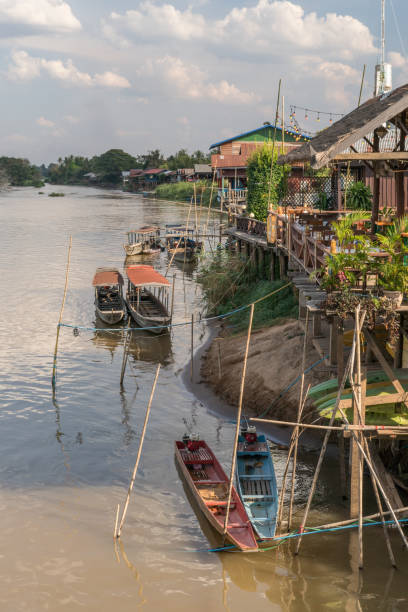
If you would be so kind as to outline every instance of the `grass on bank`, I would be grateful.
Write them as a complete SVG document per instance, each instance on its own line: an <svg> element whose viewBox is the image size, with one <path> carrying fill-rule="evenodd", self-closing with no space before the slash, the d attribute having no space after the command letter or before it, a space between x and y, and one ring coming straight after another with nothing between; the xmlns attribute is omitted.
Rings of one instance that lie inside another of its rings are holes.
<svg viewBox="0 0 408 612"><path fill-rule="evenodd" d="M197 205L209 206L211 191L211 181L199 181L195 183L189 182L182 182L159 185L156 189L155 192L156 197L169 200L182 201L182 202L189 201L194 197L194 184L196 187L196 193ZM215 187L213 191L212 205L214 205L216 200L217 192Z"/></svg>
<svg viewBox="0 0 408 612"><path fill-rule="evenodd" d="M263 297L285 285L287 281L274 281L262 280L258 278L251 261L242 258L238 255L223 250L213 256L205 259L199 272L198 279L202 286L209 314L214 315L222 315L242 306L249 304ZM258 328L275 325L285 318L297 318L297 303L291 285L276 294L260 302L255 305L253 327ZM235 332L239 332L247 328L249 321L249 307L227 318L226 322Z"/></svg>

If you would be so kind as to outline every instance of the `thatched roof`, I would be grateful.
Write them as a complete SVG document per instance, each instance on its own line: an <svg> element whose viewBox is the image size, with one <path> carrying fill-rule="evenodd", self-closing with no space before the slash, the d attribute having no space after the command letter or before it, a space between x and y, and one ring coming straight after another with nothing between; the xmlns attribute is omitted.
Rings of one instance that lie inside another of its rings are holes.
<svg viewBox="0 0 408 612"><path fill-rule="evenodd" d="M328 164L337 154L341 153L384 123L391 120L408 108L408 83L382 96L373 97L320 133L308 142L284 155L279 158L278 163L310 162L312 168L318 169Z"/></svg>

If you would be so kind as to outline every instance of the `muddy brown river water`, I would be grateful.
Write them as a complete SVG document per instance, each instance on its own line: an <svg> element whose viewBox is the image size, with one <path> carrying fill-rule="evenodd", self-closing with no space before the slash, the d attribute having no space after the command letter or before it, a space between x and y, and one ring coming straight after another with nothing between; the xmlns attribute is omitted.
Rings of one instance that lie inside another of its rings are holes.
<svg viewBox="0 0 408 612"><path fill-rule="evenodd" d="M140 333L134 338L123 390L119 386L123 340L121 333L83 331L75 337L70 329L61 330L55 402L51 390L52 353L63 289L68 237L73 234L70 281L63 321L87 327L102 326L95 319L91 282L96 266L111 265L124 268L123 244L125 230L145 224L184 221L185 206L144 199L138 196L88 188L64 187L65 198L50 198L33 189L18 189L0 194L1 347L0 352L0 582L0 608L1 612L78 610L97 611L219 611L408 610L408 553L403 552L396 532L390 530L400 569L391 571L381 531L376 528L365 529L365 571L359 572L356 566L355 537L345 532L304 537L300 556L293 555L293 542L259 554L217 553L207 551L217 540L188 498L174 463L173 444L184 433L186 425L200 432L228 469L234 432L230 413L200 386L198 396L182 374L189 362L190 327L176 327L171 336L160 338ZM116 506L124 501L136 453L144 413L158 360L162 364L142 459L120 544L115 551L112 537ZM325 463L309 525L345 518L346 508L340 497L338 470L333 452ZM177 276L174 322L182 322L204 310L194 268L183 273L179 264L173 266ZM310 440L301 457L295 496L300 508L305 501L319 444ZM273 452L277 474L280 478L287 454L276 447ZM196 348L208 339L209 331L202 323L195 330ZM168 260L164 252L154 263L164 271Z"/></svg>

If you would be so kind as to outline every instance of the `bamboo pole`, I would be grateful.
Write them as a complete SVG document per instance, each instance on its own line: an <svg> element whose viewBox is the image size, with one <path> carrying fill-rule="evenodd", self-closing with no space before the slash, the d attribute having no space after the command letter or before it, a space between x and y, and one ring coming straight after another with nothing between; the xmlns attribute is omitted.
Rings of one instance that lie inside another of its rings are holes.
<svg viewBox="0 0 408 612"><path fill-rule="evenodd" d="M180 237L175 248L169 263L166 269L165 276L166 277L175 256L177 250L183 237L184 236L180 236Z"/></svg>
<svg viewBox="0 0 408 612"><path fill-rule="evenodd" d="M361 102L362 95L364 83L365 74L366 70L366 64L364 64L362 76L360 88L358 103L358 107L360 106Z"/></svg>
<svg viewBox="0 0 408 612"><path fill-rule="evenodd" d="M196 183L194 183L194 203L195 221L195 234L197 234L198 230L198 226L197 207L197 198L196 187Z"/></svg>
<svg viewBox="0 0 408 612"><path fill-rule="evenodd" d="M285 98L286 97L282 96L282 117L281 121L282 129L282 145L281 152L282 156L284 154L285 136Z"/></svg>
<svg viewBox="0 0 408 612"><path fill-rule="evenodd" d="M291 437L286 463L282 479L281 489L278 502L277 523L277 528L281 525L282 519L284 502L286 490L286 483L290 462L294 448L295 440L294 432L293 430ZM306 395L303 402L301 407L300 418L302 415L306 399ZM303 425L299 421L299 426ZM302 433L304 430L302 428Z"/></svg>
<svg viewBox="0 0 408 612"><path fill-rule="evenodd" d="M155 376L149 400L147 407L142 431L136 460L131 480L129 486L126 500L119 527L116 534L116 538L120 538L121 531L123 527L130 499L131 494L136 476L140 459L142 452L143 444L147 426L152 402L160 370L161 364L159 363L157 367Z"/></svg>
<svg viewBox="0 0 408 612"><path fill-rule="evenodd" d="M119 512L120 508L120 504L117 504L117 508L115 522L113 537L115 540L116 538L118 524Z"/></svg>
<svg viewBox="0 0 408 612"><path fill-rule="evenodd" d="M395 568L397 567L391 544L387 527L385 524L384 514L382 504L378 490L377 484L373 476L370 471L370 475L373 488L382 524L383 531L387 549L390 560L391 566ZM364 445L368 458L372 461L370 452L367 440L364 438Z"/></svg>
<svg viewBox="0 0 408 612"><path fill-rule="evenodd" d="M224 537L227 532L233 484L235 471L237 450L240 427L244 391L246 372L250 341L252 328L254 309L254 304L251 304L250 315L247 337L243 368L240 387L240 391L236 427L231 466L228 495L224 526Z"/></svg>
<svg viewBox="0 0 408 612"><path fill-rule="evenodd" d="M356 518L351 518L353 519L348 519L341 521L317 526L313 527L313 530L334 528L348 525L356 523ZM381 513L380 512L364 516L362 521L374 520L381 517ZM400 508L395 509L394 512L397 515L408 511L408 505ZM389 511L385 511L385 509L382 513L384 517L389 515L392 513Z"/></svg>
<svg viewBox="0 0 408 612"><path fill-rule="evenodd" d="M275 118L274 135L272 147L272 157L271 162L269 182L268 195L268 211L271 210L270 204L271 192L272 179L273 171L273 164L274 160L273 159L274 155L276 138L277 126L279 111L280 95L282 78L279 81L277 101Z"/></svg>
<svg viewBox="0 0 408 612"><path fill-rule="evenodd" d="M131 332L129 331L128 330L125 338L123 355L121 371L120 380L120 386L123 386L123 382L128 358L128 354L130 343Z"/></svg>
<svg viewBox="0 0 408 612"><path fill-rule="evenodd" d="M207 234L212 204L212 200L215 182L215 180L217 169L216 163L215 162L213 173L213 178L211 186L210 195L210 199L207 213L207 217L205 227L204 234Z"/></svg>
<svg viewBox="0 0 408 612"><path fill-rule="evenodd" d="M68 284L70 261L72 245L72 234L69 239L68 253L67 260L65 280L64 291L58 322L57 328L56 341L54 351L53 361L52 382L52 388L55 393L56 381L56 369L58 348L60 329L60 323L61 323L65 305Z"/></svg>
<svg viewBox="0 0 408 612"><path fill-rule="evenodd" d="M173 274L172 290L171 303L170 322L172 323L173 316L174 310L174 304L175 290L175 286L176 274Z"/></svg>
<svg viewBox="0 0 408 612"><path fill-rule="evenodd" d="M325 435L312 483L302 521L301 530L306 523L315 490L321 467L328 443L330 435L330 430L328 430ZM329 426L332 426L334 421L341 397L349 371L353 369L355 353L355 338L354 336L352 348L347 365L344 372L342 381L339 387L336 400L336 404L333 410L330 421ZM303 536L300 536L297 543L295 554L298 554Z"/></svg>
<svg viewBox="0 0 408 612"><path fill-rule="evenodd" d="M353 429L351 433L360 451L363 456L370 471L374 478L386 504L399 531L405 547L408 549L408 542L402 529L397 519L394 511L388 497L372 464L359 441L358 436ZM345 424L349 424L348 420L346 415L340 406L338 408Z"/></svg>
<svg viewBox="0 0 408 612"><path fill-rule="evenodd" d="M300 422L301 418L301 412L302 406L307 397L307 392L304 400L303 396L304 390L306 359L307 341L309 318L309 311L307 308L306 314L305 327L301 368L301 382L298 408L297 421ZM295 441L293 456L292 477L289 509L288 522L288 532L291 528L293 504L295 483L297 462L299 430L299 426L296 426L294 431Z"/></svg>
<svg viewBox="0 0 408 612"><path fill-rule="evenodd" d="M193 381L194 369L194 314L192 314L191 317L191 367L190 371L191 377L191 381Z"/></svg>

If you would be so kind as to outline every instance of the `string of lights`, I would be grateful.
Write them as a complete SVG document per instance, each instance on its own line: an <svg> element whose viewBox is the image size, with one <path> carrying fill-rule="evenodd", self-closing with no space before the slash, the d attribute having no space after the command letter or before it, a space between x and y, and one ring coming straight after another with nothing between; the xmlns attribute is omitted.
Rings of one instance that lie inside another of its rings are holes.
<svg viewBox="0 0 408 612"><path fill-rule="evenodd" d="M322 111L294 105L290 105L290 117L291 121L296 119L296 113L300 114L304 114L304 120L307 120L311 118L315 118L318 122L325 117L329 117L329 123L332 123L334 119L343 117L344 115L340 113L335 113L326 111Z"/></svg>

